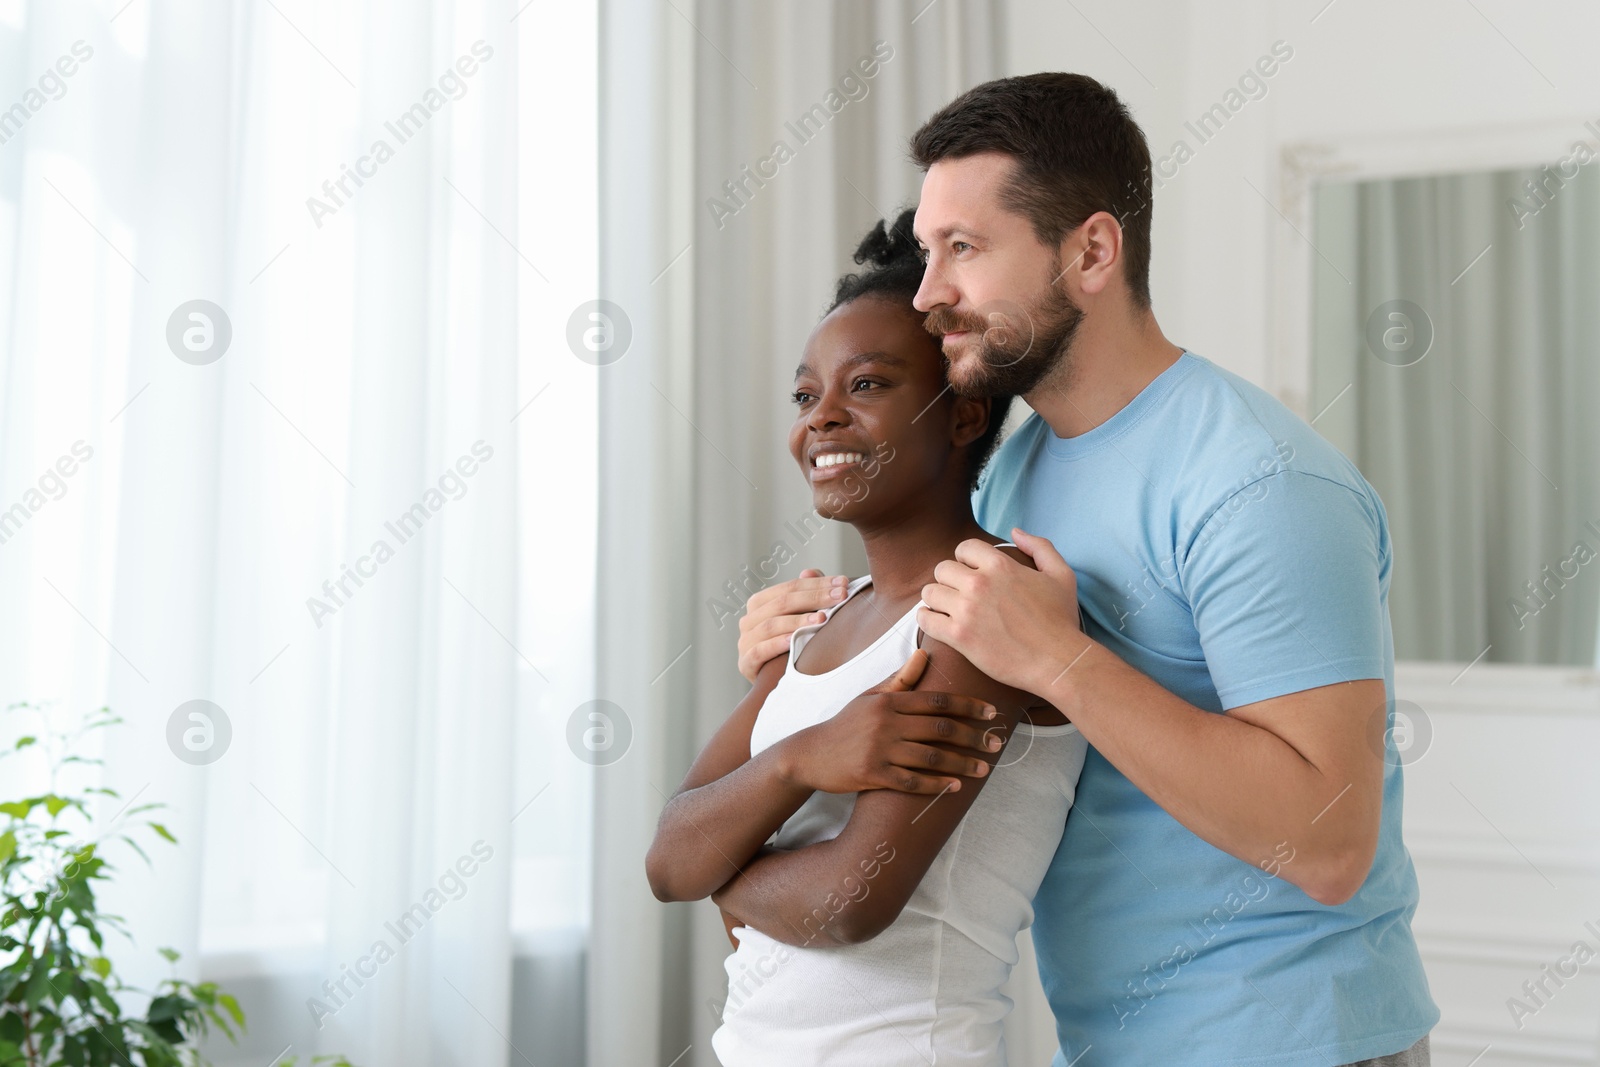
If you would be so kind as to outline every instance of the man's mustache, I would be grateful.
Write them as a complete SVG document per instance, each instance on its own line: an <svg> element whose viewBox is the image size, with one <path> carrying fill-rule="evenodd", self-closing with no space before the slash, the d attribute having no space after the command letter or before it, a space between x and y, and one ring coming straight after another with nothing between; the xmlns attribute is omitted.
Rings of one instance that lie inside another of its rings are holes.
<svg viewBox="0 0 1600 1067"><path fill-rule="evenodd" d="M949 308L940 308L929 312L925 319L924 326L927 331L937 336L964 331L981 333L991 324L980 316L963 314Z"/></svg>

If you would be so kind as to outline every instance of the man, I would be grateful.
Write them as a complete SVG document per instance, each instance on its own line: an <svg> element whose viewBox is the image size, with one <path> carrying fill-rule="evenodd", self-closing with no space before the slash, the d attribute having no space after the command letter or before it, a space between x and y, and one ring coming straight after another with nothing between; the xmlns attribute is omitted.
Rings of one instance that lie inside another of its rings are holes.
<svg viewBox="0 0 1600 1067"><path fill-rule="evenodd" d="M1438 1019L1409 925L1418 898L1415 874L1401 841L1402 774L1388 729L1393 703L1393 653L1387 605L1392 553L1382 502L1351 462L1264 391L1165 339L1149 303L1150 159L1144 136L1113 92L1083 75L1045 73L981 84L933 116L911 139L912 156L925 173L914 229L928 263L916 305L943 340L952 388L969 395L1020 393L1035 413L1005 441L973 499L979 523L1025 548L1036 571L978 540L965 541L924 590L919 625L997 680L1048 700L1073 720L1092 745L1060 848L1035 902L1034 941L1062 1047L1055 1064L1427 1065L1427 1035ZM787 648L787 635L829 602L830 580L812 573L756 594L741 625L740 666L746 676Z"/></svg>

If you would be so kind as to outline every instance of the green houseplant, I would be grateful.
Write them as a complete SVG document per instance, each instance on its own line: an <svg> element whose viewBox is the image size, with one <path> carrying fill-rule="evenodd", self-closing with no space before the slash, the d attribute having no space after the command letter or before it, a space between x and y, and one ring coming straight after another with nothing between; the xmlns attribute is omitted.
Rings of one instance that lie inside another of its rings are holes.
<svg viewBox="0 0 1600 1067"><path fill-rule="evenodd" d="M109 841L122 842L150 863L137 837L177 842L164 825L148 817L161 804L124 805L96 839L89 805L99 796L119 800L116 790L95 786L67 788L60 783L70 765L101 762L81 753L85 737L122 721L105 708L92 712L73 731L52 731L41 708L23 702L6 707L7 726L20 715L34 714L43 725L0 753L0 761L29 749L43 750L50 773L50 787L41 793L0 803L0 1063L0 1067L115 1067L194 1067L206 1063L196 1046L216 1027L232 1041L245 1029L245 1016L236 1000L213 983L167 978L152 992L121 983L103 949L108 932L130 937L122 918L99 911L94 884L108 880L113 869L100 854ZM343 1057L315 1057L312 1063L350 1067ZM128 1012L126 1001L149 1000L142 1016ZM179 959L175 950L159 949L170 963Z"/></svg>

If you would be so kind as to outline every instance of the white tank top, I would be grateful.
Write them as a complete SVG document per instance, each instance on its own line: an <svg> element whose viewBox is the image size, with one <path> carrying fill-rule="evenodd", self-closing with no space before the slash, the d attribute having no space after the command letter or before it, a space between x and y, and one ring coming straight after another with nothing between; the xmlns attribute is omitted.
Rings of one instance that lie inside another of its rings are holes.
<svg viewBox="0 0 1600 1067"><path fill-rule="evenodd" d="M862 944L791 947L745 925L733 928L739 947L724 961L730 989L712 1046L724 1066L857 1067L1006 1064L1002 1024L1013 1003L999 991L1018 959L1015 937L1033 921L1032 901L1058 846L1086 753L1086 743L1074 724L1044 727L1021 723L971 808L946 842L898 918L882 934ZM869 574L851 582L841 603L824 610L825 621L801 627L792 634L788 669L765 701L751 732L752 757L784 737L828 719L901 666L918 644L917 606L893 624L881 639L840 667L819 675L802 674L794 666L807 640L841 606L872 581ZM816 793L777 832L769 843L789 850L838 836L852 813L856 796ZM832 887L819 887L819 903Z"/></svg>

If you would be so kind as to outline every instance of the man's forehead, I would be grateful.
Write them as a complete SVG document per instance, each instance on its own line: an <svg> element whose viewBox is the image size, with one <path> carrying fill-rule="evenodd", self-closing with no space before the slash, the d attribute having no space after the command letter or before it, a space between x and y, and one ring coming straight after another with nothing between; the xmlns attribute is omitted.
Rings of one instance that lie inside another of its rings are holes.
<svg viewBox="0 0 1600 1067"><path fill-rule="evenodd" d="M913 218L913 234L921 244L946 240L952 236L983 232L994 224L993 214L999 207L995 197L1000 184L1009 172L1012 160L996 153L984 153L979 155L935 162L924 177L920 199Z"/></svg>

